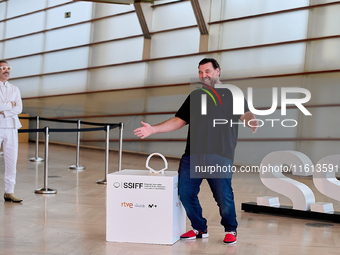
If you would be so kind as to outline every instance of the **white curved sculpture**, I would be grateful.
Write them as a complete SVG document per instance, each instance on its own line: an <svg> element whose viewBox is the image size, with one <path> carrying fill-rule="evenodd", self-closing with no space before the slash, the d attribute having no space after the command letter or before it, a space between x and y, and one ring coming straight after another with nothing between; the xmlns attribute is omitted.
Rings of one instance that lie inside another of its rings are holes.
<svg viewBox="0 0 340 255"><path fill-rule="evenodd" d="M303 169L310 168L314 165L309 158L304 154L300 152L296 151L289 151L278 151L272 152L266 155L261 162L260 177L263 184L268 188L289 198L293 203L293 209L300 210L310 210L310 204L315 203L315 197L312 191L309 187L304 184L289 178L283 175L280 168L284 165L288 165L293 169Z"/></svg>
<svg viewBox="0 0 340 255"><path fill-rule="evenodd" d="M319 160L315 166L313 177L313 181L316 188L323 194L335 200L340 201L340 181L336 180L335 174L339 171L340 161L340 155L329 155Z"/></svg>

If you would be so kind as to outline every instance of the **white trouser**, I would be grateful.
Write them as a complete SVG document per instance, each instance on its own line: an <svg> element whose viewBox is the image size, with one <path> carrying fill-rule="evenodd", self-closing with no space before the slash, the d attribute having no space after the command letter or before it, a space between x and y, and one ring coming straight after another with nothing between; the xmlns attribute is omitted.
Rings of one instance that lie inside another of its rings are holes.
<svg viewBox="0 0 340 255"><path fill-rule="evenodd" d="M16 181L16 168L18 153L18 133L17 129L6 129L0 128L0 144L2 144L2 147L5 165L4 184L5 182L5 193L14 193L14 188Z"/></svg>

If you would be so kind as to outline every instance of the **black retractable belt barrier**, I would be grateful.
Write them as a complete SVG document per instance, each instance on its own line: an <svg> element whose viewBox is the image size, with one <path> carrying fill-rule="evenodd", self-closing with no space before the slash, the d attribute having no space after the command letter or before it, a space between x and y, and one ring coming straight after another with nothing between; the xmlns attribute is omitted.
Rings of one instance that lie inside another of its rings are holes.
<svg viewBox="0 0 340 255"><path fill-rule="evenodd" d="M35 153L35 157L29 159L29 161L34 162L40 162L44 161L44 159L38 156L39 150L39 132L41 132L42 131L37 131L36 134L36 142ZM39 116L35 116L37 117L18 117L21 119L26 119L31 120L35 119L36 121L36 129L38 130L40 128L39 121ZM19 131L20 133L20 130Z"/></svg>
<svg viewBox="0 0 340 255"><path fill-rule="evenodd" d="M35 190L35 193L40 194L56 194L58 190L48 188L48 159L49 137L49 132L77 132L77 147L76 164L73 169L71 165L70 168L71 169L81 170L86 168L79 165L79 154L80 132L104 130L106 131L105 154L105 178L102 180L96 182L99 184L106 184L106 178L108 173L109 157L109 130L114 128L119 127L119 149L118 170L121 171L122 155L123 123L113 123L109 124L105 123L100 123L84 122L79 120L75 121L67 120L59 120L55 119L39 118L39 116L34 117L19 117L25 119L36 119L37 123L37 129L19 129L18 131L19 133L32 132L36 132L37 136L36 145L39 141L39 132L45 132L45 145L44 180L44 187L40 189ZM48 127L42 128L44 129L39 129L39 119L42 120L71 123L77 123L77 129L51 129ZM36 157L29 160L37 162L44 160L38 157L38 144L36 147ZM103 126L96 128L80 128L81 123L89 125Z"/></svg>

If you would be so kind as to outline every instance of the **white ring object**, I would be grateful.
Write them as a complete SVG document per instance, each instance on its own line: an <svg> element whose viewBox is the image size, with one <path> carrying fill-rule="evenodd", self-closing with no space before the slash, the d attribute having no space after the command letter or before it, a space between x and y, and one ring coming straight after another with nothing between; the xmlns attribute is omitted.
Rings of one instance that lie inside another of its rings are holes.
<svg viewBox="0 0 340 255"><path fill-rule="evenodd" d="M146 161L146 168L149 169L151 174L160 174L164 175L164 169L165 171L168 167L168 163L166 159L162 154L158 153L153 153L149 155ZM153 156L156 155L160 156L163 160L165 164L165 167L162 169L157 171L153 169L150 167L149 166L149 161L152 156Z"/></svg>

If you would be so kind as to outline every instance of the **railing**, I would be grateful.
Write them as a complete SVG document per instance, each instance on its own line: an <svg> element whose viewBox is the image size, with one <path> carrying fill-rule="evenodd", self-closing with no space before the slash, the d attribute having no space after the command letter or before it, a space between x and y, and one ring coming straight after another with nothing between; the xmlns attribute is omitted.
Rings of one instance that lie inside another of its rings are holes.
<svg viewBox="0 0 340 255"><path fill-rule="evenodd" d="M44 161L44 187L40 189L35 190L35 193L40 194L56 194L58 190L48 188L48 168L49 146L49 136L50 132L76 132L77 134L76 164L69 167L70 169L77 170L83 170L86 168L80 165L79 161L80 139L80 132L98 131L102 130L106 132L105 149L105 174L104 179L96 181L99 184L106 184L109 165L109 133L111 129L119 127L119 140L118 171L121 171L122 159L122 151L123 131L124 123L99 123L87 122L79 120L63 120L59 119L43 118L37 116L35 117L19 117L22 119L36 120L36 129L21 129L17 131L20 133L25 133L36 132L36 138L35 157L28 159L32 162L39 162ZM60 122L73 123L77 124L77 129L52 128L52 129L47 126L41 129L40 126L40 120L56 122ZM45 155L44 159L38 156L39 150L39 133L44 131L45 135ZM81 128L81 124L92 125L102 127L90 128Z"/></svg>

